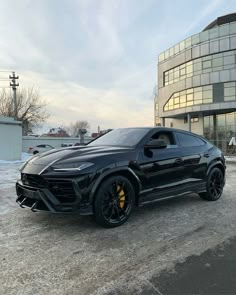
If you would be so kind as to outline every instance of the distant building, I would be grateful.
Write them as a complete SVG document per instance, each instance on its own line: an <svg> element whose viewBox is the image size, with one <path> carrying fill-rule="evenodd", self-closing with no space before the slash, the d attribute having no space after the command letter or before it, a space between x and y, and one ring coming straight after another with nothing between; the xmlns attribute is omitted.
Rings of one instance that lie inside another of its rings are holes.
<svg viewBox="0 0 236 295"><path fill-rule="evenodd" d="M41 135L44 137L71 137L68 134L63 128L59 127L60 128L51 128L48 133Z"/></svg>
<svg viewBox="0 0 236 295"><path fill-rule="evenodd" d="M96 133L93 133L91 134L92 138L95 138L100 136L106 133L111 131L113 129L108 129L106 130L102 130Z"/></svg>
<svg viewBox="0 0 236 295"><path fill-rule="evenodd" d="M1 137L0 144L0 160L5 160L10 161L21 160L22 144L22 122L18 121L15 121L13 118L5 117L0 116L0 139Z"/></svg>
<svg viewBox="0 0 236 295"><path fill-rule="evenodd" d="M201 32L187 38L159 55L158 68L158 94L155 100L155 126L160 125L189 130L199 134L203 135L216 145L226 151L228 151L231 138L236 136L236 13L232 13L224 16L219 17L211 23Z"/></svg>

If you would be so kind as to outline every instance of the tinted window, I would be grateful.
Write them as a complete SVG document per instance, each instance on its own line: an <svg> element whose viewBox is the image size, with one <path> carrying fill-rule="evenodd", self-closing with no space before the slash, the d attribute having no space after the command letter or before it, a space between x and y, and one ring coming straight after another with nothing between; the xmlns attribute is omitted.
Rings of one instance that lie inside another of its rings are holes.
<svg viewBox="0 0 236 295"><path fill-rule="evenodd" d="M185 147L200 146L205 144L205 142L199 138L194 136L182 133L177 133L178 139L181 146Z"/></svg>
<svg viewBox="0 0 236 295"><path fill-rule="evenodd" d="M45 148L45 145L38 145L35 147L44 148Z"/></svg>
<svg viewBox="0 0 236 295"><path fill-rule="evenodd" d="M152 139L159 139L163 141L168 145L175 145L174 139L173 138L173 134L170 132L164 132L163 131L155 133L152 137Z"/></svg>
<svg viewBox="0 0 236 295"><path fill-rule="evenodd" d="M131 147L137 145L141 140L150 130L151 129L145 128L127 128L123 129L116 129L111 131L100 137L88 144L88 146L103 146L101 145L110 146L124 146Z"/></svg>

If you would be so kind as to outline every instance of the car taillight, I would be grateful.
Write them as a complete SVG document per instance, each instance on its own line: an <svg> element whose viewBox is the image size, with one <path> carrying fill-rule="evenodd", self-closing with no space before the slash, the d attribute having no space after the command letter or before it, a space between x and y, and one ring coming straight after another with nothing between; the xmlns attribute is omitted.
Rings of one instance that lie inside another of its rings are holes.
<svg viewBox="0 0 236 295"><path fill-rule="evenodd" d="M29 148L28 152L30 152L34 149L31 147L30 147Z"/></svg>

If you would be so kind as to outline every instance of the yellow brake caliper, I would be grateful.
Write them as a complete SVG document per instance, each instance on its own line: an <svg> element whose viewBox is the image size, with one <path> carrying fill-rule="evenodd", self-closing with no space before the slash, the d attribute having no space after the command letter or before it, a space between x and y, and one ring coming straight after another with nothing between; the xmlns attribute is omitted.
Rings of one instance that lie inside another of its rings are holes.
<svg viewBox="0 0 236 295"><path fill-rule="evenodd" d="M120 191L119 194L119 204L120 208L123 208L125 203L125 194L123 189L121 189L121 188L118 184L117 187L117 192Z"/></svg>

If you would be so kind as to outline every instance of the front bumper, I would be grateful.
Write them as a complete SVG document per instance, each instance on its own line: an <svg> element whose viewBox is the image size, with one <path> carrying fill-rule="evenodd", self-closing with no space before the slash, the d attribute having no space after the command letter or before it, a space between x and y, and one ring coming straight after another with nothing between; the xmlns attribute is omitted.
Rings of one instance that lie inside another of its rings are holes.
<svg viewBox="0 0 236 295"><path fill-rule="evenodd" d="M30 208L33 212L42 211L49 211L53 213L77 213L81 215L92 215L93 213L91 204L82 202L81 203L82 197L81 193L77 189L73 202L64 202L60 199L55 196L48 188L38 188L26 185L19 179L16 184L16 189L17 197L16 201L22 208L26 207Z"/></svg>

